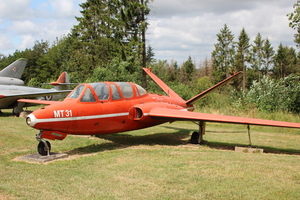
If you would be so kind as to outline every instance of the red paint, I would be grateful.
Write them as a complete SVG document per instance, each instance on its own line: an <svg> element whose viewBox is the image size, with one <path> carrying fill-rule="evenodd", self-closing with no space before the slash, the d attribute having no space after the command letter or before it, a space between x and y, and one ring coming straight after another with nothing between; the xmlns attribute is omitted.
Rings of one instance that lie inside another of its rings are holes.
<svg viewBox="0 0 300 200"><path fill-rule="evenodd" d="M106 82L87 84L81 84L74 89L64 101L60 102L56 102L29 100L18 100L25 102L51 104L35 111L28 116L27 123L32 127L39 130L43 130L41 137L53 140L57 139L62 140L69 134L80 135L92 135L109 134L140 129L158 125L167 122L187 120L188 121L201 121L260 125L300 128L300 123L294 123L246 118L217 115L193 112L193 107L192 103L202 98L202 93L187 101L184 100L148 69L144 69L147 74L169 95L167 96L147 93L143 88L133 83L124 83ZM220 83L203 93L204 96L226 83L236 76L236 73L233 76Z"/></svg>

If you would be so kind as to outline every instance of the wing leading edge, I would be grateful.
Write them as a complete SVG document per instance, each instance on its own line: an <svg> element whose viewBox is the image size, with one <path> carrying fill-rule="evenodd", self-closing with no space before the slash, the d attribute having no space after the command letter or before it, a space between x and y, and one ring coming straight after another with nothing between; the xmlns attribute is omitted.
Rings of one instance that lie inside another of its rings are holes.
<svg viewBox="0 0 300 200"><path fill-rule="evenodd" d="M209 122L230 123L239 124L252 125L271 126L278 127L299 128L300 128L300 123L296 123L279 121L266 120L251 118L239 117L220 115L202 113L192 112L180 110L176 110L164 108L154 108L149 112L149 116L150 116L156 119L175 121L204 121Z"/></svg>
<svg viewBox="0 0 300 200"><path fill-rule="evenodd" d="M0 96L0 99L20 99L25 98L32 99L38 97L52 95L63 94L67 94L71 92L71 90L62 90L60 91L52 91L38 92L28 93L12 94L4 94Z"/></svg>

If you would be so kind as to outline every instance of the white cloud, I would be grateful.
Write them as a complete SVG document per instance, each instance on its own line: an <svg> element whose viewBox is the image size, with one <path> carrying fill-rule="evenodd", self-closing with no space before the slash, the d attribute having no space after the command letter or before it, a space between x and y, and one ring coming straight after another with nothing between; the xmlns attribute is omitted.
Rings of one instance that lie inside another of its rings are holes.
<svg viewBox="0 0 300 200"><path fill-rule="evenodd" d="M281 42L285 45L294 45L293 40L294 31L288 26L288 21L286 14L293 11L294 0L246 0L242 1L236 0L229 0L225 1L219 0L204 1L192 0L155 0L151 6L152 10L149 18L151 19L149 28L147 34L148 38L148 42L154 49L155 54L158 59L174 59L180 62L186 61L189 56L196 59L198 63L211 56L211 52L214 48L214 45L217 41L216 35L226 23L235 36L236 42L243 27L251 39L251 43L259 32L263 38L269 38L274 48Z"/></svg>
<svg viewBox="0 0 300 200"><path fill-rule="evenodd" d="M34 37L31 35L23 35L22 38L22 42L18 47L18 49L25 49L29 47L33 47L34 46L34 42L36 41Z"/></svg>
<svg viewBox="0 0 300 200"><path fill-rule="evenodd" d="M2 2L1 1L0 14L0 34L4 35L6 40L1 43L0 53L10 54L18 50L22 50L33 47L35 41L39 41L41 40L53 42L56 38L69 33L73 25L77 23L75 16L80 16L80 9L79 4L86 0L47 0L43 1L37 0L11 0ZM3 35L0 39L4 38Z"/></svg>
<svg viewBox="0 0 300 200"><path fill-rule="evenodd" d="M30 0L11 0L7 1L3 1L1 2L0 11L0 18L2 19L11 20L28 18L28 17L32 15L30 14L32 11L30 7L29 8L30 2Z"/></svg>
<svg viewBox="0 0 300 200"><path fill-rule="evenodd" d="M32 21L26 20L24 21L15 21L13 22L11 27L8 28L13 32L18 35L35 34L39 32L40 31L40 27L34 22Z"/></svg>
<svg viewBox="0 0 300 200"><path fill-rule="evenodd" d="M274 48L281 42L285 45L294 45L293 38L295 31L288 27L288 22L286 14L292 12L295 0L212 0L208 1L196 0L155 0L150 4L151 12L149 18L150 25L147 34L147 41L153 48L157 59L175 59L180 63L186 61L189 55L199 63L206 57L210 57L211 52L217 40L216 36L226 23L237 39L240 32L244 27L252 42L256 35L260 32L263 38L269 38ZM0 53L7 52L12 53L17 49L32 48L35 40L47 40L51 42L56 38L68 33L77 22L74 16L81 16L79 4L85 2L85 0L10 0L1 2L0 13L0 39L2 39L0 46Z"/></svg>
<svg viewBox="0 0 300 200"><path fill-rule="evenodd" d="M0 37L0 51L4 51L9 48L13 48L13 45L9 38L5 35L1 34Z"/></svg>
<svg viewBox="0 0 300 200"><path fill-rule="evenodd" d="M79 11L77 5L74 4L74 1L70 0L52 0L51 3L51 4L53 8L54 13L55 11L55 15L62 17L70 17L74 18L74 16L79 14Z"/></svg>

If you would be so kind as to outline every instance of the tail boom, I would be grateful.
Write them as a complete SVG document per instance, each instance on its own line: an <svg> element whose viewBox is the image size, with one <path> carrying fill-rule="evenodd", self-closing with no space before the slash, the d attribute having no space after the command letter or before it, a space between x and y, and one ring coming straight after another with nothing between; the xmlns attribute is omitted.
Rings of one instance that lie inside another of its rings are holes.
<svg viewBox="0 0 300 200"><path fill-rule="evenodd" d="M154 74L152 73L150 69L146 68L143 68L144 71L155 81L158 85L167 95L171 97L179 100L184 101L180 96L176 93L168 86L159 78Z"/></svg>
<svg viewBox="0 0 300 200"><path fill-rule="evenodd" d="M208 89L199 94L192 98L187 101L186 102L187 105L191 105L198 101L202 99L217 89L223 86L233 79L234 78L238 77L242 72L238 72L222 81Z"/></svg>

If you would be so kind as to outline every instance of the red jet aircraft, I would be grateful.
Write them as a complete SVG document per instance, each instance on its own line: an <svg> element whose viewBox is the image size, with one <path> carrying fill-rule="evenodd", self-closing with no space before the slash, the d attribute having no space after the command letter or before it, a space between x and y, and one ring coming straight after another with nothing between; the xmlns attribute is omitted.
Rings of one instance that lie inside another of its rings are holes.
<svg viewBox="0 0 300 200"><path fill-rule="evenodd" d="M104 82L80 84L61 102L22 99L18 101L31 103L48 104L50 105L39 109L27 116L26 123L31 127L41 131L36 137L39 142L38 147L38 153L41 155L50 155L51 145L44 139L57 140L63 140L68 134L79 135L93 135L110 134L146 128L168 122L179 121L191 121L196 122L199 126L199 132L194 132L191 137L191 143L200 143L203 141L202 136L205 132L205 122L216 122L241 124L254 125L300 128L300 123L295 123L229 116L199 113L193 112L194 108L193 104L239 75L240 73L235 74L214 86L187 101L184 100L148 69L142 69L157 83L168 96L147 93L145 89L138 85L130 82Z"/></svg>

